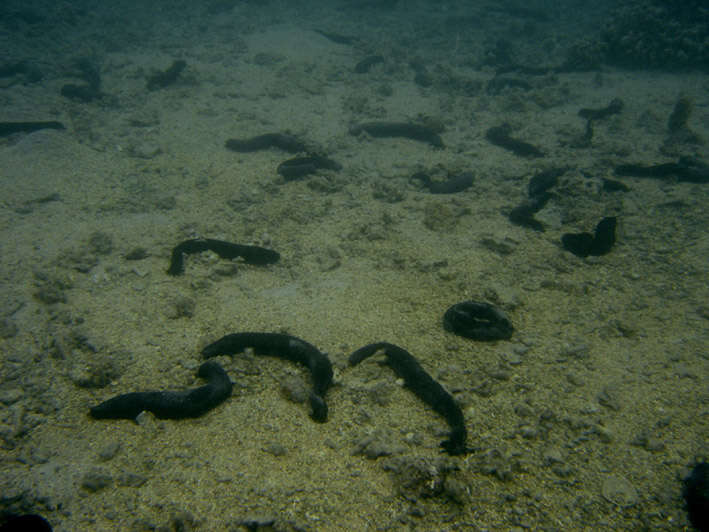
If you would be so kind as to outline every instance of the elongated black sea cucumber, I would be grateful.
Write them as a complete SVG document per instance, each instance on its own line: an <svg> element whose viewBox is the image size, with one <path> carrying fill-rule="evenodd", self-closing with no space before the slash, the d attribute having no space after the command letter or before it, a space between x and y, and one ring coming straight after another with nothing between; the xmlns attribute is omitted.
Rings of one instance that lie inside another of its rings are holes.
<svg viewBox="0 0 709 532"><path fill-rule="evenodd" d="M210 250L214 252L222 258L229 259L240 257L248 264L263 265L274 263L278 261L281 256L276 251L258 246L246 245L239 244L213 239L191 239L182 242L173 248L170 265L167 272L170 275L176 276L184 273L184 255L196 253Z"/></svg>
<svg viewBox="0 0 709 532"><path fill-rule="evenodd" d="M675 163L666 163L647 166L636 164L623 164L618 166L614 169L615 175L626 176L656 178L662 179L669 178L675 178L680 181L696 183L709 183L709 165L698 159L690 157L683 156Z"/></svg>
<svg viewBox="0 0 709 532"><path fill-rule="evenodd" d="M280 357L306 366L311 371L313 386L310 396L311 416L315 421L323 422L327 420L328 409L324 397L332 382L333 373L331 363L327 356L314 346L303 340L287 334L254 332L231 333L206 346L202 351L203 357L208 358L220 355L232 355L242 352L248 348L252 348L256 354Z"/></svg>
<svg viewBox="0 0 709 532"><path fill-rule="evenodd" d="M351 135L358 135L365 132L373 137L401 137L426 142L437 148L443 148L444 144L438 133L431 128L423 125L399 122L368 122L352 126L349 131Z"/></svg>
<svg viewBox="0 0 709 532"><path fill-rule="evenodd" d="M458 455L467 453L471 450L466 446L467 434L464 417L461 408L450 393L449 393L423 369L416 359L409 352L398 346L384 342L380 342L367 345L353 352L349 358L349 364L353 366L380 350L386 354L386 363L398 376L404 380L404 385L408 388L420 399L445 418L451 428L449 438L441 443L442 450L451 455Z"/></svg>
<svg viewBox="0 0 709 532"><path fill-rule="evenodd" d="M228 139L225 143L225 147L233 151L240 152L250 152L272 148L277 148L292 153L307 151L306 145L296 137L292 135L284 133L268 133L244 139Z"/></svg>
<svg viewBox="0 0 709 532"><path fill-rule="evenodd" d="M321 155L314 154L310 154L305 156L298 156L287 160L281 163L277 168L277 173L284 177L285 181L292 181L316 172L321 169L338 171L342 169L342 165L333 160Z"/></svg>
<svg viewBox="0 0 709 532"><path fill-rule="evenodd" d="M220 404L231 395L232 383L227 374L220 365L213 361L202 363L196 375L208 381L206 385L193 389L181 391L160 391L134 392L116 396L90 409L90 415L97 419L135 419L142 411L150 411L157 417L161 419L178 419L198 417Z"/></svg>
<svg viewBox="0 0 709 532"><path fill-rule="evenodd" d="M3 137L22 132L28 133L44 129L65 129L65 126L61 122L53 121L39 121L37 122L0 122L0 137Z"/></svg>
<svg viewBox="0 0 709 532"><path fill-rule="evenodd" d="M510 136L512 128L507 122L499 126L489 128L486 132L486 139L493 144L508 150L519 156L523 157L532 158L543 157L544 155L538 148L533 145Z"/></svg>
<svg viewBox="0 0 709 532"><path fill-rule="evenodd" d="M461 192L466 190L472 186L474 179L472 172L465 172L455 175L449 174L447 181L434 181L427 172L423 171L414 174L410 179L418 179L432 194L449 194Z"/></svg>

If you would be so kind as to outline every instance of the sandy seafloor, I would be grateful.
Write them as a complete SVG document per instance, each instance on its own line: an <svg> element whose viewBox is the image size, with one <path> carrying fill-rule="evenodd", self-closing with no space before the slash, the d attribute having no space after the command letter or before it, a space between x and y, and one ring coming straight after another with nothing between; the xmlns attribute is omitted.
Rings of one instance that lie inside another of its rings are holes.
<svg viewBox="0 0 709 532"><path fill-rule="evenodd" d="M308 8L272 2L198 13L174 11L118 16L108 27L71 26L77 40L51 49L64 30L13 42L17 56L44 47L49 75L39 84L7 83L0 91L3 120L62 120L66 128L0 139L2 315L0 350L0 500L5 510L40 512L59 530L241 530L240 522L273 523L276 530L676 530L688 526L681 496L681 480L695 460L708 457L709 185L622 177L629 192L603 192L601 182L620 162L663 163L668 117L681 94L695 102L689 128L709 141L709 78L704 74L613 71L532 76L533 90L485 91L495 70L475 63L486 35L522 22L477 8L463 33L440 32L457 7L356 11ZM307 405L285 397L310 384L306 370L282 359L250 356L218 357L235 383L231 399L195 420L95 421L87 408L120 392L195 387L201 347L225 334L240 331L288 332L327 351L335 368L335 386L328 392L329 420L321 425L310 420ZM348 369L348 353L373 340L393 342L409 350L462 403L472 453L448 458L438 452L447 424L372 360ZM274 169L290 155L275 149L239 155L224 148L225 139L288 130L304 138L344 167L286 184ZM448 305L468 299L492 302L506 311L516 328L511 341L476 343L443 331L441 318ZM233 265L208 253L189 257L184 277L165 275L172 246L196 236L267 245L283 255L274 266ZM445 125L443 151L412 140L357 138L347 133L350 124L374 119L412 120L422 117ZM548 228L540 232L510 224L506 213L525 198L527 182L536 171L569 166L550 203L537 216ZM560 248L561 234L592 229L603 216L619 218L618 242L607 256L581 260ZM106 98L86 105L60 97L73 57L99 57ZM474 186L460 194L432 195L408 180L416 170L437 167L474 172ZM546 153L541 159L522 159L485 141L485 129L503 122ZM597 122L591 147L571 147L584 128L578 109L606 106L615 97L625 102L622 114ZM145 91L145 76L180 57L189 65L175 85L154 92ZM415 56L428 65L434 82L428 89L417 86L407 62ZM379 52L386 60L366 75L352 72L357 60ZM360 37L356 45L334 44L312 28ZM679 146L679 152L707 158L707 145ZM137 247L148 251L143 260L125 259Z"/></svg>

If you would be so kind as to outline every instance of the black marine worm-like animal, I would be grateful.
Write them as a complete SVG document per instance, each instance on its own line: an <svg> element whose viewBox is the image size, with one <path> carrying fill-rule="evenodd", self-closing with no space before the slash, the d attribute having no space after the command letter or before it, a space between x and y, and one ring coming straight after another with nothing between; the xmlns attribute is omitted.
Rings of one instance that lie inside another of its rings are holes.
<svg viewBox="0 0 709 532"><path fill-rule="evenodd" d="M384 342L368 344L354 352L349 356L349 364L353 366L370 356L379 351L383 351L387 357L385 363L404 381L404 385L408 388L420 399L445 418L451 428L449 438L440 444L444 452L454 456L467 453L471 450L466 446L467 434L464 417L461 409L451 394L449 393L423 369L416 359L409 352L398 346Z"/></svg>
<svg viewBox="0 0 709 532"><path fill-rule="evenodd" d="M333 373L331 364L327 356L309 343L296 337L285 334L253 332L229 334L203 348L202 353L205 358L221 355L232 355L242 352L248 348L252 348L256 354L275 356L299 363L307 367L312 375L313 387L310 397L312 419L319 422L326 422L328 410L324 398L326 393L332 382Z"/></svg>
<svg viewBox="0 0 709 532"><path fill-rule="evenodd" d="M395 122L368 122L352 126L349 131L351 135L359 135L364 132L373 137L401 137L428 143L437 148L443 148L444 144L441 138L435 130L427 126L413 123Z"/></svg>
<svg viewBox="0 0 709 532"><path fill-rule="evenodd" d="M191 239L182 242L173 248L170 265L167 271L169 275L176 276L184 273L184 255L196 253L210 250L216 253L219 257L227 259L242 258L247 264L264 265L277 262L280 258L279 252L258 246L238 244L214 239Z"/></svg>
<svg viewBox="0 0 709 532"><path fill-rule="evenodd" d="M250 152L272 148L277 148L292 153L296 153L307 150L306 144L294 136L286 133L269 133L243 139L235 139L237 138L228 139L225 143L225 147L233 151L240 152Z"/></svg>
<svg viewBox="0 0 709 532"><path fill-rule="evenodd" d="M178 419L198 417L217 406L231 395L232 387L231 381L226 373L220 365L213 361L209 361L202 364L198 371L198 376L208 381L208 384L194 389L181 391L156 391L127 393L109 399L90 409L90 415L96 419L135 419L142 411L150 411L159 419Z"/></svg>

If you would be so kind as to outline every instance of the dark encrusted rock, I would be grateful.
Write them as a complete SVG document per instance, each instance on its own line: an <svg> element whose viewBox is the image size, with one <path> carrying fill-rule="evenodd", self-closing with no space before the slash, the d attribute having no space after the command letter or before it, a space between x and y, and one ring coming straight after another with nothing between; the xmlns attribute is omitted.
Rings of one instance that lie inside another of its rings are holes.
<svg viewBox="0 0 709 532"><path fill-rule="evenodd" d="M94 493L103 489L112 484L113 480L112 476L105 469L96 468L86 473L82 478L81 483L81 487L90 493Z"/></svg>
<svg viewBox="0 0 709 532"><path fill-rule="evenodd" d="M488 303L472 301L465 301L451 306L444 315L443 322L445 329L458 335L481 341L491 341L511 338L514 329L510 321L503 311Z"/></svg>
<svg viewBox="0 0 709 532"><path fill-rule="evenodd" d="M571 48L563 69L568 70L588 70L597 68L603 63L629 69L645 69L650 68L674 71L697 69L709 70L709 49L705 44L709 36L709 13L703 0L633 0L621 3L611 13L604 29L597 38L586 38Z"/></svg>

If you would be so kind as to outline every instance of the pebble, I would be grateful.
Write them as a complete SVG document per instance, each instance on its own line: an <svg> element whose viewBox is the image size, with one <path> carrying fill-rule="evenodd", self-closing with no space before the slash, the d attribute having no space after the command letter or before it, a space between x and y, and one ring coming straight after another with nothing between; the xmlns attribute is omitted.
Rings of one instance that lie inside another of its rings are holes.
<svg viewBox="0 0 709 532"><path fill-rule="evenodd" d="M279 443L275 442L271 442L264 446L262 450L274 456L282 456L288 453L286 447Z"/></svg>
<svg viewBox="0 0 709 532"><path fill-rule="evenodd" d="M545 466L549 466L555 464L563 462L563 458L560 450L556 448L549 448L545 450L542 456L542 461Z"/></svg>
<svg viewBox="0 0 709 532"><path fill-rule="evenodd" d="M114 441L105 446L98 454L99 459L103 461L108 461L114 458L120 449L122 444L118 441Z"/></svg>
<svg viewBox="0 0 709 532"><path fill-rule="evenodd" d="M629 507L635 505L638 501L638 495L634 486L625 478L619 475L610 474L604 479L601 490L602 496L608 501L622 507Z"/></svg>
<svg viewBox="0 0 709 532"><path fill-rule="evenodd" d="M129 151L130 155L137 158L147 159L151 159L157 156L162 151L159 145L152 142L146 141L130 146Z"/></svg>
<svg viewBox="0 0 709 532"><path fill-rule="evenodd" d="M148 481L147 477L136 473L124 472L118 477L117 482L118 485L124 487L140 487Z"/></svg>
<svg viewBox="0 0 709 532"><path fill-rule="evenodd" d="M7 405L13 404L19 400L23 395L22 389L18 388L9 388L7 389L0 390L0 403Z"/></svg>
<svg viewBox="0 0 709 532"><path fill-rule="evenodd" d="M97 468L86 473L83 477L81 483L81 487L90 492L93 493L105 488L111 484L113 480L111 475L107 471Z"/></svg>

